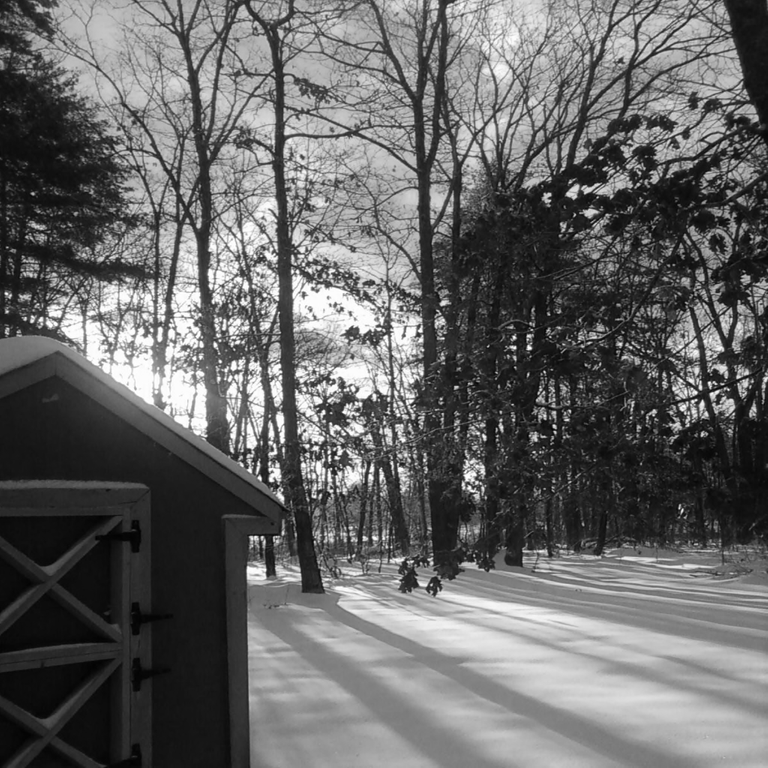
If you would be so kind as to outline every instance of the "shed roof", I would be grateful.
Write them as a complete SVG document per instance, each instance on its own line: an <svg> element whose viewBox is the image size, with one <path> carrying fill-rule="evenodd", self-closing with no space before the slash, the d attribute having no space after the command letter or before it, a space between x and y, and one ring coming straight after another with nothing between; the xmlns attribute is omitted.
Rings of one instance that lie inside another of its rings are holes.
<svg viewBox="0 0 768 768"><path fill-rule="evenodd" d="M0 399L40 381L55 376L65 381L128 422L155 442L191 465L275 524L274 532L278 533L284 505L272 491L247 470L186 428L158 408L148 403L128 388L115 380L81 355L61 343L45 337L27 336L0 339Z"/></svg>

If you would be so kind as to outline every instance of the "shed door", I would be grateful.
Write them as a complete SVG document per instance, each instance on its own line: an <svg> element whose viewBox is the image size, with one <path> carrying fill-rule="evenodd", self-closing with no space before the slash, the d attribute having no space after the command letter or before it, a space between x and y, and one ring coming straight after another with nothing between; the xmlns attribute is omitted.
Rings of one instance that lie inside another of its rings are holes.
<svg viewBox="0 0 768 768"><path fill-rule="evenodd" d="M142 485L48 482L35 485L27 483L0 483L0 768L100 768L106 765L151 765L151 681L142 674L150 668L149 628L136 620L149 610L149 490Z"/></svg>

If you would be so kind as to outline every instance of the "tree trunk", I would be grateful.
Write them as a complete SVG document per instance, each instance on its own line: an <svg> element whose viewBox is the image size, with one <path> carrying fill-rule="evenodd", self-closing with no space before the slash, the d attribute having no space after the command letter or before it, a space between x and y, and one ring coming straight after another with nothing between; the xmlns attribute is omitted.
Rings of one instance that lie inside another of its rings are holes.
<svg viewBox="0 0 768 768"><path fill-rule="evenodd" d="M432 28L427 24L426 13L419 41L417 84L412 96L414 123L414 148L417 182L417 209L419 236L419 259L421 290L422 343L424 390L426 397L425 429L427 445L427 485L432 533L433 555L436 564L448 560L458 541L459 513L461 497L461 470L456 466L453 427L453 394L444 392L438 372L438 348L437 321L439 302L435 281L433 212L431 207L432 173L442 132L441 121L446 84L448 47L447 3L440 1ZM427 104L427 86L431 75L434 91L431 104ZM447 408L440 414L441 395L448 395ZM436 46L436 61L432 61Z"/></svg>
<svg viewBox="0 0 768 768"><path fill-rule="evenodd" d="M526 513L525 504L521 503L518 509L508 509L506 531L505 546L506 550L504 560L506 565L513 567L523 567L524 536L523 521Z"/></svg>
<svg viewBox="0 0 768 768"><path fill-rule="evenodd" d="M739 485L728 449L726 438L722 428L721 421L714 404L711 392L709 388L710 375L706 343L697 314L694 307L689 307L689 314L696 339L700 373L703 389L701 396L710 422L719 468L730 496L730 502L732 509L731 519L737 519L741 502ZM721 538L725 545L731 545L731 526L721 526Z"/></svg>
<svg viewBox="0 0 768 768"><path fill-rule="evenodd" d="M171 328L174 316L173 299L175 295L184 226L182 207L177 194L175 204L175 227L167 278L161 297L161 284L163 249L161 243L162 215L162 203L154 204L153 227L155 266L153 305L153 328L152 361L153 383L152 395L154 405L164 411L166 404L164 393L168 371L168 353ZM142 178L148 197L152 200L152 188L144 172Z"/></svg>
<svg viewBox="0 0 768 768"><path fill-rule="evenodd" d="M397 390L394 360L392 321L391 313L392 293L388 290L387 303L387 326L389 330L387 337L387 356L389 393L387 403L387 412L390 429L391 483L391 493L390 504L393 509L393 517L395 521L396 530L395 535L403 554L407 556L410 551L410 534L403 506L402 491L399 468L399 439L397 425L397 415L395 409L395 398Z"/></svg>
<svg viewBox="0 0 768 768"><path fill-rule="evenodd" d="M486 559L486 564L490 564L498 551L501 543L501 533L499 516L500 510L500 488L498 460L498 419L494 416L489 416L485 422L484 467L485 495L485 503L483 525L483 536L481 544L481 553Z"/></svg>
<svg viewBox="0 0 768 768"><path fill-rule="evenodd" d="M379 401L369 397L368 402L368 425L377 457L377 465L383 474L394 532L395 539L403 555L407 556L410 549L410 539L403 508L401 490L389 456L384 443L379 421L384 415Z"/></svg>
<svg viewBox="0 0 768 768"><path fill-rule="evenodd" d="M545 503L545 526L546 542L547 556L551 559L554 555L554 499L550 492Z"/></svg>
<svg viewBox="0 0 768 768"><path fill-rule="evenodd" d="M286 146L285 122L286 118L285 95L285 78L281 27L290 23L294 11L292 2L285 16L274 22L265 21L248 5L251 16L264 33L270 49L274 81L274 112L275 122L272 153L272 164L275 184L279 327L280 333L280 361L282 384L282 413L285 439L282 468L282 481L287 502L293 514L296 528L297 549L301 573L302 591L306 593L325 593L314 545L311 515L303 477L298 419L293 291L293 245L290 229L290 213L285 168Z"/></svg>
<svg viewBox="0 0 768 768"><path fill-rule="evenodd" d="M498 362L503 342L500 330L501 307L505 278L505 271L500 263L497 268L485 330L486 353L483 359L483 372L485 380L485 389L489 395L485 405L486 413L484 435L484 471L486 502L485 509L483 553L487 560L491 561L500 547L501 533L499 522L500 502L500 471L498 450L499 420L497 413L499 405Z"/></svg>
<svg viewBox="0 0 768 768"><path fill-rule="evenodd" d="M265 545L264 556L267 578L276 578L276 562L274 540L274 535L267 535L265 538Z"/></svg>
<svg viewBox="0 0 768 768"><path fill-rule="evenodd" d="M198 317L202 355L202 369L205 392L206 438L209 443L229 455L229 426L227 416L227 402L221 390L218 355L216 347L216 328L215 307L210 281L211 253L211 237L214 218L214 205L211 173L212 162L209 132L204 113L203 98L198 71L193 60L190 36L192 29L187 29L177 35L185 57L192 115L192 130L198 167L197 174L199 214L196 221L189 219L195 231L197 266L198 293L200 304Z"/></svg>
<svg viewBox="0 0 768 768"><path fill-rule="evenodd" d="M364 464L363 478L360 487L359 509L356 545L357 556L361 556L363 551L363 543L368 512L369 489L370 471L372 462L366 458Z"/></svg>
<svg viewBox="0 0 768 768"><path fill-rule="evenodd" d="M599 514L597 536L594 552L595 556L601 556L604 550L607 537L608 509L604 505Z"/></svg>

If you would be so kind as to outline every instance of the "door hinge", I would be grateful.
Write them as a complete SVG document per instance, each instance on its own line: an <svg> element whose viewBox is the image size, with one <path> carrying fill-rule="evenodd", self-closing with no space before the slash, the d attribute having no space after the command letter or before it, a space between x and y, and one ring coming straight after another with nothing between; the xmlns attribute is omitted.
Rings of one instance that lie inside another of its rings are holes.
<svg viewBox="0 0 768 768"><path fill-rule="evenodd" d="M173 613L167 613L158 614L148 613L142 613L139 602L133 602L131 608L130 619L132 635L139 635L142 624L157 621L169 619L173 618Z"/></svg>
<svg viewBox="0 0 768 768"><path fill-rule="evenodd" d="M111 533L96 535L96 540L101 541L119 541L130 542L132 553L138 553L140 550L142 536L140 526L138 520L131 523L131 531L115 531Z"/></svg>
<svg viewBox="0 0 768 768"><path fill-rule="evenodd" d="M131 678L132 688L134 692L140 691L143 680L156 676L169 673L171 669L166 667L152 668L147 669L143 668L140 659L137 657L133 659L131 671Z"/></svg>
<svg viewBox="0 0 768 768"><path fill-rule="evenodd" d="M142 756L139 744L132 744L131 753L129 757L120 761L106 765L104 768L140 768L142 765Z"/></svg>

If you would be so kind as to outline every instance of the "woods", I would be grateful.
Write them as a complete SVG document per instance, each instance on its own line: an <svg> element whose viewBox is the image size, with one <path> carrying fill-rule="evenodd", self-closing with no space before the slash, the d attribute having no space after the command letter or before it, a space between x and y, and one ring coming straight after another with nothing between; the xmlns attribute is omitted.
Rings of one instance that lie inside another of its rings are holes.
<svg viewBox="0 0 768 768"><path fill-rule="evenodd" d="M301 560L304 591L323 591L318 560L427 557L439 576L453 578L466 558L487 569L500 549L510 565L522 565L523 549L603 551L610 542L764 543L768 534L767 308L768 268L768 176L760 36L768 25L764 4L727 0L574 0L518 4L493 0L421 0L401 5L372 0L246 0L150 0L38 3L0 1L0 211L0 337L37 332L70 342L281 492L292 512L280 546Z"/></svg>

